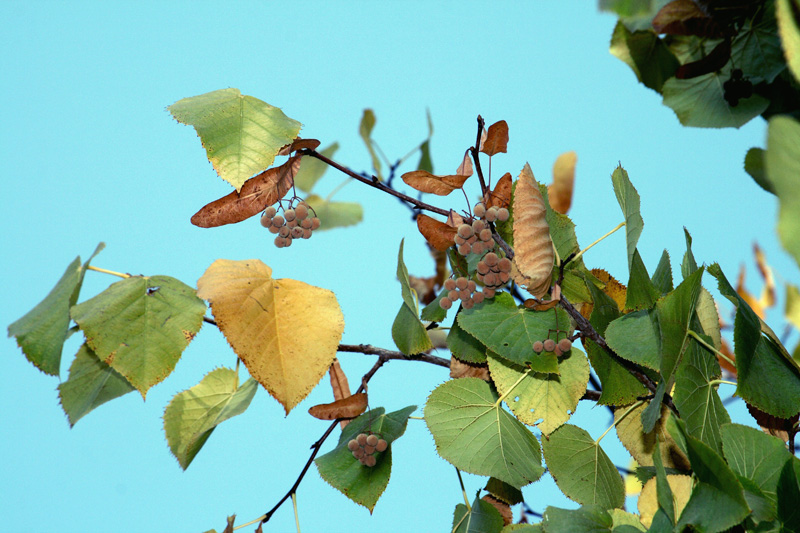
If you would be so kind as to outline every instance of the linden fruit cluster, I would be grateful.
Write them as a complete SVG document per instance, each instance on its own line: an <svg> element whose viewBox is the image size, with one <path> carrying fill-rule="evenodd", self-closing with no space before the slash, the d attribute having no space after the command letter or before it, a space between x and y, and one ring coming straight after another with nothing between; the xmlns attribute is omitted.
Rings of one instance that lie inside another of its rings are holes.
<svg viewBox="0 0 800 533"><path fill-rule="evenodd" d="M261 224L265 227L272 233L277 235L275 239L275 245L279 248L287 247L291 245L293 240L299 238L306 239L310 238L312 231L318 229L320 225L320 221L318 217L314 216L309 218L310 212L310 208L305 202L301 201L294 208L290 207L284 210L283 216L277 214L277 209L273 206L267 207L261 218Z"/></svg>
<svg viewBox="0 0 800 533"><path fill-rule="evenodd" d="M560 356L571 349L572 343L569 339L565 338L557 342L552 339L547 339L544 341L535 341L533 344L533 348L534 352L539 353L543 351L548 352L554 352L556 356Z"/></svg>
<svg viewBox="0 0 800 533"><path fill-rule="evenodd" d="M362 432L353 439L349 441L347 446L354 456L363 465L371 468L375 466L377 461L374 454L385 451L388 447L387 441L373 434L368 435Z"/></svg>

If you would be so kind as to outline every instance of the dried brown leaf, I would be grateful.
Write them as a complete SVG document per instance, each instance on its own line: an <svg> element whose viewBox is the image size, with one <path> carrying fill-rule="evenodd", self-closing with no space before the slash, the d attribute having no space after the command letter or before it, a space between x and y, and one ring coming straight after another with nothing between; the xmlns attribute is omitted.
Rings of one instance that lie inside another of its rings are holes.
<svg viewBox="0 0 800 533"><path fill-rule="evenodd" d="M508 208L510 203L512 187L512 178L510 173L505 173L496 183L493 191L484 197L484 204L487 208L491 207L504 208Z"/></svg>
<svg viewBox="0 0 800 533"><path fill-rule="evenodd" d="M434 300L437 296L435 291L436 281L436 276L426 277L420 277L409 275L409 285L416 293L421 303L426 305Z"/></svg>
<svg viewBox="0 0 800 533"><path fill-rule="evenodd" d="M517 181L513 211L513 231L515 247L512 274L515 282L522 286L536 298L540 298L549 290L554 262L554 252L547 221L545 204L530 166L526 163Z"/></svg>
<svg viewBox="0 0 800 533"><path fill-rule="evenodd" d="M469 177L473 174L473 166L471 156L471 151L468 149L465 153L464 157L456 172L457 175Z"/></svg>
<svg viewBox="0 0 800 533"><path fill-rule="evenodd" d="M723 36L720 26L692 0L673 0L661 8L652 21L652 25L656 33L676 35L695 35L701 37L718 38Z"/></svg>
<svg viewBox="0 0 800 533"><path fill-rule="evenodd" d="M792 429L794 424L798 421L799 414L794 415L791 419L786 419L777 417L764 412L752 405L746 404L750 413L764 432L780 439L785 443L789 440L789 433Z"/></svg>
<svg viewBox="0 0 800 533"><path fill-rule="evenodd" d="M405 173L401 177L406 184L419 191L425 193L430 193L445 197L453 191L462 187L468 176L456 175L437 176L423 170L418 170Z"/></svg>
<svg viewBox="0 0 800 533"><path fill-rule="evenodd" d="M501 120L489 126L486 139L482 144L480 151L490 156L492 156L498 153L506 153L509 138L507 121Z"/></svg>
<svg viewBox="0 0 800 533"><path fill-rule="evenodd" d="M447 221L447 225L454 228L458 228L462 224L463 224L465 220L460 214L455 211L451 209Z"/></svg>
<svg viewBox="0 0 800 533"><path fill-rule="evenodd" d="M313 139L302 139L298 137L290 144L286 145L280 149L277 155L280 156L288 155L296 151L303 149L307 149L314 150L321 144L319 140Z"/></svg>
<svg viewBox="0 0 800 533"><path fill-rule="evenodd" d="M484 380L490 382L491 380L489 375L488 364L485 363L481 364L467 363L460 360L451 355L450 370L450 377L454 379L469 377L476 377Z"/></svg>
<svg viewBox="0 0 800 533"><path fill-rule="evenodd" d="M298 170L302 156L296 155L280 166L271 168L246 181L239 192L234 191L227 195L205 206L192 216L191 221L194 225L205 228L216 227L228 224L240 222L263 211L266 207L275 203L282 198L292 186L294 177Z"/></svg>
<svg viewBox="0 0 800 533"><path fill-rule="evenodd" d="M224 533L233 533L234 529L234 524L236 516L235 513L234 515L227 517L227 524L223 532Z"/></svg>
<svg viewBox="0 0 800 533"><path fill-rule="evenodd" d="M732 352L726 340L723 338L721 339L720 352L724 355L729 359L727 359L718 355L717 356L718 361L721 367L733 377L736 377L738 374L736 367L732 365L729 361L735 361L735 356Z"/></svg>
<svg viewBox="0 0 800 533"><path fill-rule="evenodd" d="M308 410L309 414L314 417L323 420L333 420L343 418L351 419L356 417L365 412L367 405L367 394L363 392L326 404L321 404L313 406Z"/></svg>
<svg viewBox="0 0 800 533"><path fill-rule="evenodd" d="M776 301L776 290L775 281L771 267L767 264L764 251L754 242L754 253L757 267L765 283L760 295L759 302L763 309L767 309L773 307Z"/></svg>
<svg viewBox="0 0 800 533"><path fill-rule="evenodd" d="M553 166L553 181L548 187L548 198L552 209L557 212L562 214L566 214L570 208L573 194L575 171L577 156L575 151L569 151L558 156Z"/></svg>
<svg viewBox="0 0 800 533"><path fill-rule="evenodd" d="M513 517L512 511L510 505L496 498L490 494L487 494L482 497L483 500L489 503L496 508L502 517L505 526L511 524Z"/></svg>
<svg viewBox="0 0 800 533"><path fill-rule="evenodd" d="M339 360L335 358L329 370L330 378L334 399L339 400L347 398L351 396L349 384L346 376L340 365ZM342 420L340 426L343 430L349 422L349 420Z"/></svg>
<svg viewBox="0 0 800 533"><path fill-rule="evenodd" d="M417 225L420 232L429 244L436 250L443 251L454 245L454 238L458 229L424 214L419 214L417 218Z"/></svg>
<svg viewBox="0 0 800 533"><path fill-rule="evenodd" d="M758 299L757 299L745 288L745 281L746 273L744 264L742 264L740 270L737 281L736 291L739 295L753 310L762 320L765 318L765 311Z"/></svg>

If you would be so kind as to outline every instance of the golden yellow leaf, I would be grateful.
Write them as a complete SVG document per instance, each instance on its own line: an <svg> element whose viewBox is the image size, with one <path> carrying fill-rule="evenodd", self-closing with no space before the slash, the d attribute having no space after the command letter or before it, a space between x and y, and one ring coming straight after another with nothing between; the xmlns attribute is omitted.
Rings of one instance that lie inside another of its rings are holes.
<svg viewBox="0 0 800 533"><path fill-rule="evenodd" d="M559 155L554 164L553 169L553 182L548 187L548 197L550 205L553 210L562 214L566 214L570 208L573 194L575 169L577 158L575 151L570 151Z"/></svg>
<svg viewBox="0 0 800 533"><path fill-rule="evenodd" d="M455 236L457 232L456 228L444 223L424 214L417 215L417 223L418 229L429 244L436 250L443 251L454 245Z"/></svg>
<svg viewBox="0 0 800 533"><path fill-rule="evenodd" d="M442 196L450 194L453 190L460 189L468 177L464 175L455 175L437 176L423 170L417 170L403 174L401 177L406 184L419 191L425 193L430 193Z"/></svg>
<svg viewBox="0 0 800 533"><path fill-rule="evenodd" d="M620 310L624 309L625 305L627 289L625 285L621 283L612 276L606 271L602 269L592 269L591 274L593 275L604 284L602 291L607 295L614 300Z"/></svg>
<svg viewBox="0 0 800 533"><path fill-rule="evenodd" d="M554 252L547 221L545 203L530 167L527 163L518 177L513 208L513 231L515 247L512 274L516 283L522 286L536 298L541 298L550 288L552 271L554 263Z"/></svg>
<svg viewBox="0 0 800 533"><path fill-rule="evenodd" d="M486 138L481 144L480 151L490 156L492 156L498 153L506 153L509 138L507 121L501 120L488 127Z"/></svg>
<svg viewBox="0 0 800 533"><path fill-rule="evenodd" d="M311 416L323 420L334 420L340 418L352 419L363 413L367 407L367 394L362 392L335 401L331 403L312 406L308 411Z"/></svg>
<svg viewBox="0 0 800 533"><path fill-rule="evenodd" d="M291 279L273 279L271 269L259 260L238 261L219 259L212 264L198 281L198 296L209 301L218 326L252 377L283 405L287 413L303 399L320 380L335 358L344 327L343 315L333 292Z"/></svg>
<svg viewBox="0 0 800 533"><path fill-rule="evenodd" d="M655 514L658 509L658 505L656 493L656 478L652 477L644 485L638 500L638 508L642 524L649 528ZM666 477L673 494L674 507L676 515L679 517L690 497L693 485L691 476L683 475L668 474Z"/></svg>
<svg viewBox="0 0 800 533"><path fill-rule="evenodd" d="M746 270L744 264L742 264L740 270L737 281L736 291L742 298L762 320L765 318L765 311L760 302L746 289L745 284Z"/></svg>

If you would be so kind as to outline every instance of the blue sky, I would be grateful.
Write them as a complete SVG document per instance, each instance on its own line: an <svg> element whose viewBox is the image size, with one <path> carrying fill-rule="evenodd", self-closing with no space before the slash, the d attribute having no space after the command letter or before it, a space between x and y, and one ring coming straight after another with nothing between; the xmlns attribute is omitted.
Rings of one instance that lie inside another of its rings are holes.
<svg viewBox="0 0 800 533"><path fill-rule="evenodd" d="M215 175L193 130L172 120L164 108L181 98L231 86L266 101L305 124L300 135L342 145L335 159L357 170L368 170L370 160L356 129L364 107L374 108L378 122L373 135L389 158L400 157L426 137L425 111L430 109L435 129L431 149L436 172L452 173L475 136L477 115L510 123L509 153L493 158L494 175L517 175L527 160L539 180L548 182L555 156L570 149L578 153L576 190L571 213L584 246L623 220L611 187L610 174L620 161L640 193L645 227L638 247L651 272L665 247L677 263L684 250L683 226L691 231L698 262L719 262L731 280L743 261L752 265L751 244L757 240L780 275L792 280L798 273L775 238L776 203L741 170L746 149L765 144L765 123L759 118L738 130L683 129L657 94L639 85L629 68L606 51L615 19L587 2L409 2L237 2L143 2L6 2L0 62L2 181L4 248L0 263L5 279L0 321L5 327L42 300L75 256L88 257L100 240L108 243L94 265L136 274L173 276L192 286L214 259L262 259L275 273L335 291L347 322L343 342L394 348L389 329L401 301L395 273L398 242L406 237L405 258L411 274L430 275L433 266L408 212L394 199L352 182L336 198L365 204L365 220L360 226L318 234L287 249L278 250L256 219L217 229L194 228L188 219L200 206L229 192L230 186ZM306 408L331 399L327 380L289 415L261 389L246 413L221 425L185 473L171 456L163 436L161 414L173 395L194 385L212 368L234 365L235 357L218 331L206 325L184 354L173 375L149 392L146 403L133 393L98 408L70 430L57 398L57 378L45 376L27 362L12 338L3 340L0 374L3 480L0 508L5 529L16 531L202 531L223 528L226 514L239 513L238 524L261 515L290 488L326 423L309 418ZM304 531L348 531L361 525L387 531L446 531L462 498L454 469L438 457L424 422L411 420L406 435L395 445L392 480L372 516L323 482L312 468L298 493L300 520ZM431 390L448 377L444 369L413 362L391 362L370 383L370 404L393 410L424 402ZM586 263L627 279L624 235L618 233L585 255ZM529 506L541 512L545 505L572 506L547 479L524 490ZM597 437L609 424L607 411L582 402L574 419ZM343 353L339 359L353 384L374 363L371 356ZM81 296L85 300L117 280L89 272ZM280 510L264 531L294 531L290 504ZM602 443L617 464L626 462L612 433ZM72 338L64 349L62 378L80 341ZM331 170L318 186L329 192L343 180ZM465 476L470 494L483 486L483 478ZM750 268L751 291L759 288L755 271ZM750 423L741 409L733 409L739 420Z"/></svg>

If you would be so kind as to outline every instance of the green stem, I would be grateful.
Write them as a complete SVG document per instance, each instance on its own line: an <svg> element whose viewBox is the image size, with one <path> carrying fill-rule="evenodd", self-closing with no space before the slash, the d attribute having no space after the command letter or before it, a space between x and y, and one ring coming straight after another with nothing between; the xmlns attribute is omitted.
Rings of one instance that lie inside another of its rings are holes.
<svg viewBox="0 0 800 533"><path fill-rule="evenodd" d="M266 515L261 515L261 516L247 523L237 526L234 527L233 530L237 530L249 526L258 522L261 522L265 516Z"/></svg>
<svg viewBox="0 0 800 533"><path fill-rule="evenodd" d="M604 235L596 240L585 248L580 251L573 257L571 261L576 261L588 250L626 225L626 222L621 222L620 224Z"/></svg>
<svg viewBox="0 0 800 533"><path fill-rule="evenodd" d="M124 279L129 278L132 276L130 274L122 273L109 270L89 265L87 269L116 276Z"/></svg>
<svg viewBox="0 0 800 533"><path fill-rule="evenodd" d="M513 390L533 369L528 369L505 393L501 395L495 403L494 406L496 409L500 404Z"/></svg>
<svg viewBox="0 0 800 533"><path fill-rule="evenodd" d="M471 511L471 505L470 505L463 481L460 471L457 467L456 470L458 478L464 499L467 508L470 513Z"/></svg>
<svg viewBox="0 0 800 533"><path fill-rule="evenodd" d="M640 400L630 406L619 418L615 420L613 424L595 441L595 445L599 445L599 443L609 432L613 428L625 418L629 414L636 408L643 404L645 400Z"/></svg>
<svg viewBox="0 0 800 533"><path fill-rule="evenodd" d="M704 347L713 353L722 358L730 364L736 369L736 363L727 356L714 348L714 347L710 345L704 340L698 334L692 330L688 330L688 335L692 337L699 343Z"/></svg>
<svg viewBox="0 0 800 533"><path fill-rule="evenodd" d="M719 384L725 384L734 386L738 386L736 382L731 382L731 381L716 379L718 380L712 380L707 383L711 386Z"/></svg>
<svg viewBox="0 0 800 533"><path fill-rule="evenodd" d="M296 492L292 492L292 496L291 494L293 506L296 525L297 529L297 533L301 533L301 529L300 528L298 511L297 507Z"/></svg>
<svg viewBox="0 0 800 533"><path fill-rule="evenodd" d="M419 420L424 420L424 417L412 416L407 417L410 419Z"/></svg>

